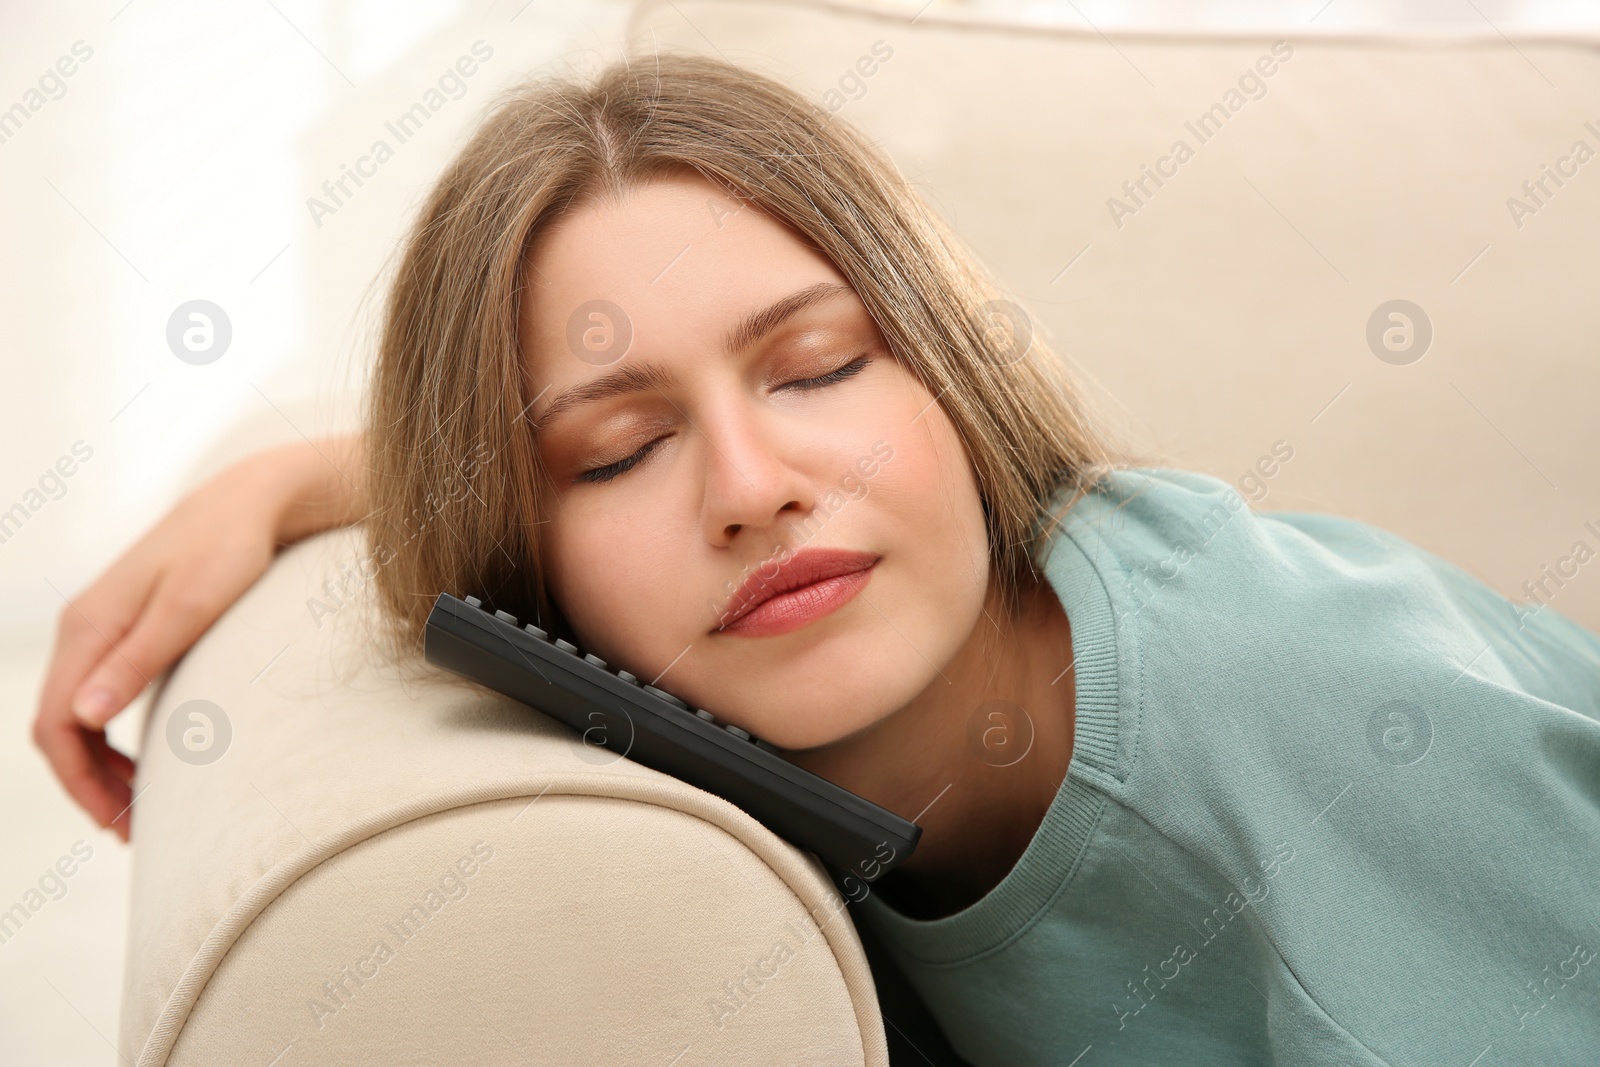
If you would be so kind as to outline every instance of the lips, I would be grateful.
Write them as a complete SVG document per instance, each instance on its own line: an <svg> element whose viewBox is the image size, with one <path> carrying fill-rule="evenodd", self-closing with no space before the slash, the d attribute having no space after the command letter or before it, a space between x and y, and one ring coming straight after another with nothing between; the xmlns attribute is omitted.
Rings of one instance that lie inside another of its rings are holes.
<svg viewBox="0 0 1600 1067"><path fill-rule="evenodd" d="M779 632L795 628L842 605L865 583L865 572L881 558L877 554L841 549L812 548L802 550L775 566L768 562L758 567L735 593L722 612L716 629L752 629L757 620L749 617L771 601L778 598L785 610L777 614L778 605L761 612L761 616L781 614L782 619L763 620L762 632ZM857 574L861 576L852 581L837 581Z"/></svg>

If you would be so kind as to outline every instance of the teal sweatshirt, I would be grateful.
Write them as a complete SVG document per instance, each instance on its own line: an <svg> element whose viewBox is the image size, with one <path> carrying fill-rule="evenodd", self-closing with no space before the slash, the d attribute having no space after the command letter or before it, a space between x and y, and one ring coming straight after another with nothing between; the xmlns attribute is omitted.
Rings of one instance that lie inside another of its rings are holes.
<svg viewBox="0 0 1600 1067"><path fill-rule="evenodd" d="M1150 468L1120 471L1073 507L1042 563L1071 623L1076 675L1075 746L1067 776L1017 865L982 900L944 919L913 921L870 892L854 909L929 1008L958 1054L978 1067L1157 1065L1547 1065L1600 1064L1600 636L1551 611L1517 606L1456 567L1372 525L1315 513L1255 513L1227 482L1192 472Z"/></svg>

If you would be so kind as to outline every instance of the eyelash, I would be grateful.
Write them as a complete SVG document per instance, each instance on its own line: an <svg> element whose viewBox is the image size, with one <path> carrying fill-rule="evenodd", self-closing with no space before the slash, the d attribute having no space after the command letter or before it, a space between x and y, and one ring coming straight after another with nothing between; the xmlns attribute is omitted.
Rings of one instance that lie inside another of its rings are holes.
<svg viewBox="0 0 1600 1067"><path fill-rule="evenodd" d="M839 382L862 371L870 360L866 353L862 353L849 362L834 370L823 375L808 379L801 379L785 384L801 387L804 391Z"/></svg>
<svg viewBox="0 0 1600 1067"><path fill-rule="evenodd" d="M650 455L665 438L659 438L650 442L631 455L614 463L584 471L576 476L576 481L586 483L604 483L631 469ZM868 354L863 353L835 370L819 376L785 383L780 388L791 386L807 391L840 382L859 373L870 361Z"/></svg>

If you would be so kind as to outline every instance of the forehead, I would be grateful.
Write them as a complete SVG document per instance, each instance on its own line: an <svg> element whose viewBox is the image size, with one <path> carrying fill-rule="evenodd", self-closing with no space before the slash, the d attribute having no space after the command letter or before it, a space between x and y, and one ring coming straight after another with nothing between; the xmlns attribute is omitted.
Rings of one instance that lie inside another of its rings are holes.
<svg viewBox="0 0 1600 1067"><path fill-rule="evenodd" d="M829 260L789 227L701 177L676 175L628 190L619 201L590 200L550 223L532 243L524 268L524 289L519 328L524 363L540 385L586 375L600 368L605 356L586 358L581 339L592 325L631 333L628 356L672 349L714 351L731 321L815 281L845 281Z"/></svg>

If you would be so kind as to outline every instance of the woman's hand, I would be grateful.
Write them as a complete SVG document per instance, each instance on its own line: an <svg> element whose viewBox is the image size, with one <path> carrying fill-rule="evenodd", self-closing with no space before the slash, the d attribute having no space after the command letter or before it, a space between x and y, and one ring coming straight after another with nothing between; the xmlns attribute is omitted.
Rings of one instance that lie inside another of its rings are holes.
<svg viewBox="0 0 1600 1067"><path fill-rule="evenodd" d="M359 435L275 448L246 457L192 492L60 612L52 657L45 678L32 736L68 792L96 821L128 841L133 761L107 743L104 726L190 647L268 568L278 548L324 529L357 521L354 480L361 458Z"/></svg>

